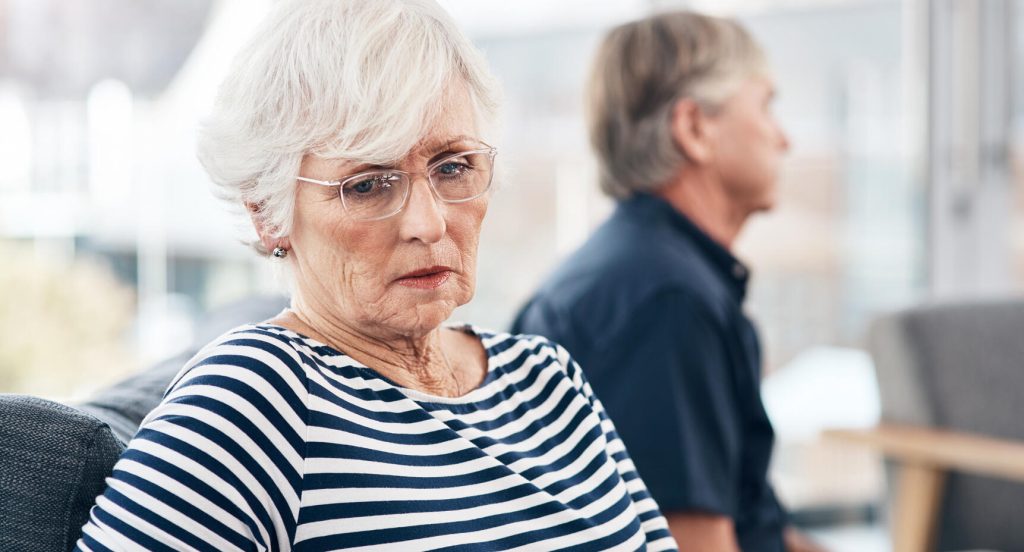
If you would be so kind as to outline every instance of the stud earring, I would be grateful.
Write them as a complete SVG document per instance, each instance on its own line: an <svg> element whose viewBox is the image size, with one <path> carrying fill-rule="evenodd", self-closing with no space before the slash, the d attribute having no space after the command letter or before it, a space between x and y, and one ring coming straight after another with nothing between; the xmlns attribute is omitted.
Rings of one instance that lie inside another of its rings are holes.
<svg viewBox="0 0 1024 552"><path fill-rule="evenodd" d="M288 253L288 250L282 247L278 246L273 249L272 254L274 258L282 259L286 257Z"/></svg>

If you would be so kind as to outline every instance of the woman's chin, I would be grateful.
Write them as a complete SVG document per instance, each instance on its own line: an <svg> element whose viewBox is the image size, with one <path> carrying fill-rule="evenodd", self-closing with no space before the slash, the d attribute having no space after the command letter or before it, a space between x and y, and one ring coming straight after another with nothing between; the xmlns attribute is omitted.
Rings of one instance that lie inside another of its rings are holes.
<svg viewBox="0 0 1024 552"><path fill-rule="evenodd" d="M420 337L428 334L438 328L448 320L458 304L450 299L439 299L432 301L407 304L406 308L401 308L394 316L389 318L386 324L394 332L407 337Z"/></svg>
<svg viewBox="0 0 1024 552"><path fill-rule="evenodd" d="M379 308L374 312L364 312L363 316L377 323L382 329L406 337L416 337L425 335L438 328L448 320L456 308L469 302L473 295L473 286L467 286L461 279L451 278L442 285L429 289L392 285L388 291L388 300L376 303Z"/></svg>

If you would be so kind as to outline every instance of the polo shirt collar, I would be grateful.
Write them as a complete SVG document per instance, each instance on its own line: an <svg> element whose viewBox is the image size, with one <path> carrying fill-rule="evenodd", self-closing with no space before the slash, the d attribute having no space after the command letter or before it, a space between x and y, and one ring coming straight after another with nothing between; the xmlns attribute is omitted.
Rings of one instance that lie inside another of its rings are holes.
<svg viewBox="0 0 1024 552"><path fill-rule="evenodd" d="M619 208L636 212L641 218L670 231L694 244L705 260L720 276L723 282L727 283L737 301L741 303L745 297L750 275L748 267L732 255L730 251L714 240L689 219L660 197L647 194L639 194L621 202Z"/></svg>

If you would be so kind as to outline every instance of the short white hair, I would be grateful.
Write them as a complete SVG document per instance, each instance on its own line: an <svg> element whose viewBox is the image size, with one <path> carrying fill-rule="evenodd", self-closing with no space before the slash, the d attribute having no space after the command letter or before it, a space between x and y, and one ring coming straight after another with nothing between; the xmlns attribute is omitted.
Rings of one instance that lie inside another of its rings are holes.
<svg viewBox="0 0 1024 552"><path fill-rule="evenodd" d="M443 98L452 84L461 81L466 85L480 126L486 127L496 122L500 91L482 56L434 0L287 0L278 2L249 43L240 51L219 90L213 110L199 130L198 157L215 186L215 194L237 209L253 208L252 216L274 237L287 236L292 226L296 178L303 157L308 154L383 165L403 158L423 137L444 103ZM257 239L252 245L262 254L268 254Z"/></svg>

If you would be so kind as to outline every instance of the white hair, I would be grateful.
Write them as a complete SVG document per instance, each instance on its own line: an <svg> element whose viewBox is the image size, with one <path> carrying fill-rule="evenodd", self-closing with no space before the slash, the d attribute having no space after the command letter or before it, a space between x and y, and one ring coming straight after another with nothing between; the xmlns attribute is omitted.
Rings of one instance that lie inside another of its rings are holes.
<svg viewBox="0 0 1024 552"><path fill-rule="evenodd" d="M308 154L383 165L401 159L420 141L435 118L453 81L466 83L479 125L487 126L496 120L500 92L481 55L459 30L448 15L434 0L288 0L278 3L234 61L231 70L220 87L213 111L201 126L197 154L215 186L215 194L237 209L246 209L271 236L282 237L290 232L294 207L296 177L303 157ZM268 253L257 240L253 246L264 255Z"/></svg>

